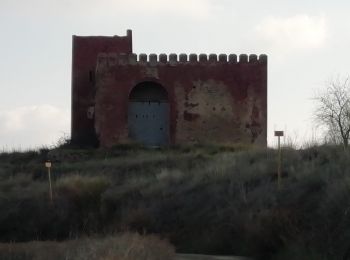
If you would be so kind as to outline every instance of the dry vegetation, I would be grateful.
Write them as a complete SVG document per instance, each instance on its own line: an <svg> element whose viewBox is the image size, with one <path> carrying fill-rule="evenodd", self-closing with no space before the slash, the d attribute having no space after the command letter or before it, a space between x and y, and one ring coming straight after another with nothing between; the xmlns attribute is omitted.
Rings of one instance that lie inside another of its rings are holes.
<svg viewBox="0 0 350 260"><path fill-rule="evenodd" d="M342 147L322 146L298 150L285 148L283 152L283 183L281 191L276 188L276 151L255 149L248 147L221 147L213 146L175 147L170 149L150 150L132 146L120 146L107 150L85 150L62 148L33 152L0 154L0 240L4 242L21 242L35 240L64 240L87 236L109 237L115 233L129 230L144 234L154 234L167 239L182 253L223 254L253 256L259 259L348 259L350 251L350 220L349 216L350 200L350 156ZM48 158L53 159L54 191L54 204L49 202L47 175L42 163ZM102 244L96 240L92 241L97 244Z"/></svg>
<svg viewBox="0 0 350 260"><path fill-rule="evenodd" d="M64 260L141 260L162 260L167 259L172 260L175 256L174 248L164 241L154 236L143 236L136 234L126 233L122 235L115 235L97 239L85 238L63 242L40 242L16 243L0 244L0 259L5 260Z"/></svg>

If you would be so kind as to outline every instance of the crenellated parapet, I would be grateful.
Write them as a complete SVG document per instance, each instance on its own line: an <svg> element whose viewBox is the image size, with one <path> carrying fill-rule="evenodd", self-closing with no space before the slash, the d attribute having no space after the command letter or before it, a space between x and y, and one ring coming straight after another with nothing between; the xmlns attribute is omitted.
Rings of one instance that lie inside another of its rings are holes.
<svg viewBox="0 0 350 260"><path fill-rule="evenodd" d="M254 54L249 55L245 54L241 54L238 56L235 54L218 54L198 54L200 55L194 54L178 54L158 54L150 54L148 55L143 53L138 55L133 53L131 54L104 53L100 53L97 58L97 68L113 66L118 65L139 65L155 67L158 66L167 65L174 66L183 64L196 65L205 65L234 64L267 64L268 57L264 54L258 56Z"/></svg>

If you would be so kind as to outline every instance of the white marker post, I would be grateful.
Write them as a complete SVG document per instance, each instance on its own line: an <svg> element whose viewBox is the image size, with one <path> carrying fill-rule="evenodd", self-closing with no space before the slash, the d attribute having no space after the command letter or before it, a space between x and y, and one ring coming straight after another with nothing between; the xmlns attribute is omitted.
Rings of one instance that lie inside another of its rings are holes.
<svg viewBox="0 0 350 260"><path fill-rule="evenodd" d="M53 201L52 185L51 182L51 170L50 172L51 166L52 166L51 161L47 161L45 162L45 166L48 170L49 184L50 194L50 198L52 204Z"/></svg>
<svg viewBox="0 0 350 260"><path fill-rule="evenodd" d="M278 162L277 171L278 185L278 189L282 188L281 187L281 172L282 158L281 153L280 138L284 136L284 132L282 131L275 131L274 134L277 138L278 136Z"/></svg>

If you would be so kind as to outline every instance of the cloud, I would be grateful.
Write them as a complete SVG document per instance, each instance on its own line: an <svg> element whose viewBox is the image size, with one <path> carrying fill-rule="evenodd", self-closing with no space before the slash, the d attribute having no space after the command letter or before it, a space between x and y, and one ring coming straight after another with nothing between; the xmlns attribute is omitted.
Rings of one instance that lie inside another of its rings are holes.
<svg viewBox="0 0 350 260"><path fill-rule="evenodd" d="M0 110L0 148L5 149L15 149L22 148L20 149L32 148L44 145L53 145L61 137L65 134L69 133L70 118L68 110L63 110L57 107L50 105L41 105L37 106L23 106L12 109Z"/></svg>
<svg viewBox="0 0 350 260"><path fill-rule="evenodd" d="M327 29L327 24L326 19L322 16L311 16L304 14L284 18L280 17L270 17L266 18L255 28L258 35L272 50L285 51L321 48L326 44L328 30Z"/></svg>
<svg viewBox="0 0 350 260"><path fill-rule="evenodd" d="M151 0L131 0L127 1L123 0L100 0L95 8L99 8L99 5L106 13L106 6L109 6L109 10L115 12L116 10L120 11L122 10L129 13L136 13L139 15L169 15L184 16L197 19L201 19L209 17L214 4L212 0Z"/></svg>
<svg viewBox="0 0 350 260"><path fill-rule="evenodd" d="M3 10L10 11L15 14L19 12L25 15L33 16L40 14L49 16L55 14L60 16L69 14L72 15L88 15L111 16L113 17L124 16L126 11L130 15L134 15L136 20L139 17L135 14L144 16L157 14L158 15L162 14L167 15L185 16L193 18L203 18L207 17L211 14L211 10L216 4L214 0L129 0L86 0L82 1L72 0L37 0L25 1L19 4L15 1L9 0L2 0L0 4Z"/></svg>
<svg viewBox="0 0 350 260"><path fill-rule="evenodd" d="M181 12L185 12L187 15L202 16L208 16L210 12L210 8L211 6L209 1L203 0L179 0L175 1L171 0L156 0L144 1L146 0L140 1L138 0L139 4L141 2L143 6L142 5L142 9L148 8L147 7L147 6L151 7L153 10L160 11L162 10L176 14L181 14Z"/></svg>

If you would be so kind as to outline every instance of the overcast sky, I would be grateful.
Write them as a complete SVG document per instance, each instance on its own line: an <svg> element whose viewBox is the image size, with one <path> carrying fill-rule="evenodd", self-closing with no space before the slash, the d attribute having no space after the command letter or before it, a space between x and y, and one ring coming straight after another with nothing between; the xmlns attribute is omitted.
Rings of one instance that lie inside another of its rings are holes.
<svg viewBox="0 0 350 260"><path fill-rule="evenodd" d="M274 139L272 135L275 129L286 130L289 137L300 140L310 139L314 132L311 118L314 103L311 99L316 89L322 87L327 80L338 75L345 76L350 73L350 15L350 1L340 0L330 1L292 0L294 1L268 0L126 0L0 0L0 51L0 149L27 148L54 144L58 138L70 134L70 117L71 41L72 35L125 35L127 29L133 29L133 47L135 53L243 53L268 54L269 60L268 109L269 143L273 145Z"/></svg>

